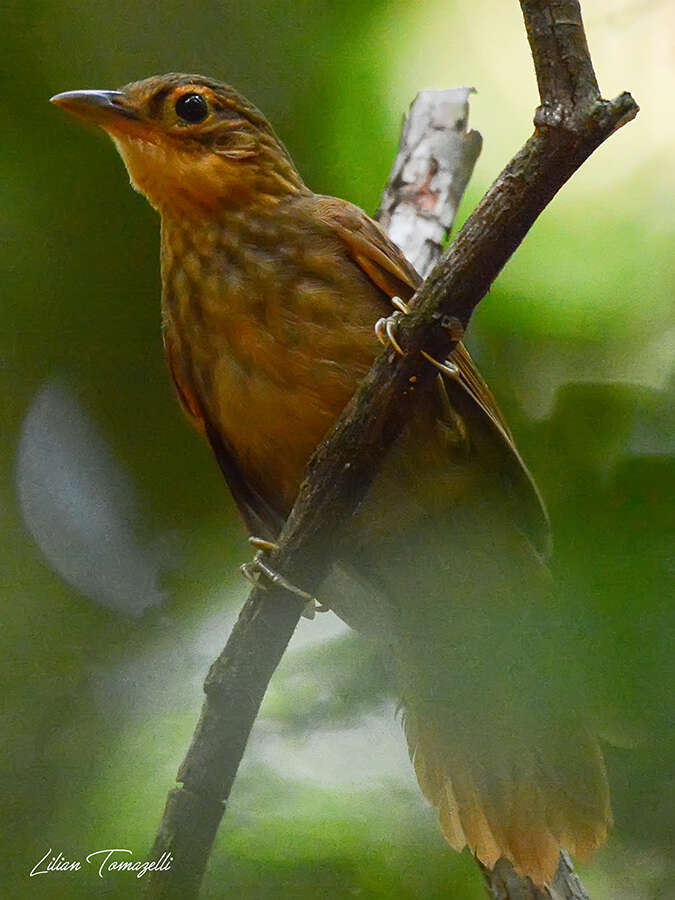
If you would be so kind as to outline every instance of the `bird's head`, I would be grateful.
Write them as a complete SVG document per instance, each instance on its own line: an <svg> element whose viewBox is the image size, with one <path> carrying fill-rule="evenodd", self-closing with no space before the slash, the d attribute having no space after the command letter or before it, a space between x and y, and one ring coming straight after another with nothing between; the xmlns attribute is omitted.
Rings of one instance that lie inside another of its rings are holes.
<svg viewBox="0 0 675 900"><path fill-rule="evenodd" d="M304 186L286 150L263 115L231 87L198 75L168 74L133 83L115 91L84 90L61 93L51 98L51 102L80 118L103 128L114 141L127 167L132 185L148 199L151 205L162 212L184 214L228 204L244 205L251 196L272 202L281 197L304 190Z"/></svg>

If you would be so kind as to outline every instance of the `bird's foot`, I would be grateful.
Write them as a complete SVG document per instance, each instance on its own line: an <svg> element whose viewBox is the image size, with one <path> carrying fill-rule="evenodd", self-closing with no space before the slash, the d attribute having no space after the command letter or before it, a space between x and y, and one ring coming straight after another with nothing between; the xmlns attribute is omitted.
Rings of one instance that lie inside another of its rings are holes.
<svg viewBox="0 0 675 900"><path fill-rule="evenodd" d="M401 316L409 314L409 306L400 298L395 296L391 298L391 303L395 307L395 311L389 316L380 318L376 323L374 327L375 334L378 339L385 347L389 343L399 355L405 355L404 351L401 347L396 337L396 333L398 326L398 322Z"/></svg>
<svg viewBox="0 0 675 900"><path fill-rule="evenodd" d="M307 601L302 616L306 618L313 619L316 613L326 611L328 607L323 606L313 595L296 586L282 575L268 565L264 560L265 554L279 550L279 545L274 542L251 536L248 541L256 550L253 560L240 566L240 570L245 579L254 586L267 591L267 585L261 580L261 576L274 586L278 586L289 592Z"/></svg>
<svg viewBox="0 0 675 900"><path fill-rule="evenodd" d="M385 346L391 345L398 354L402 356L406 353L399 344L396 333L401 316L409 314L410 310L408 305L398 297L392 297L391 301L395 308L394 312L390 316L380 318L376 323L374 328L377 339ZM456 343L462 339L464 332L462 324L456 317L448 316L443 316L440 325L447 330L452 340ZM458 368L451 360L441 361L437 360L425 351L420 351L423 357L447 376L452 377L457 376Z"/></svg>
<svg viewBox="0 0 675 900"><path fill-rule="evenodd" d="M388 343L401 356L406 355L398 342L396 337L396 333L398 325L398 320L401 314L397 309L391 316L379 318L374 327L375 334L379 341L386 347Z"/></svg>
<svg viewBox="0 0 675 900"><path fill-rule="evenodd" d="M462 340L464 333L464 329L460 320L453 316L443 315L440 322L441 327L447 331L454 344ZM442 361L436 359L424 351L420 351L423 357L440 371L444 374L450 377L456 377L459 371L458 366L449 359Z"/></svg>

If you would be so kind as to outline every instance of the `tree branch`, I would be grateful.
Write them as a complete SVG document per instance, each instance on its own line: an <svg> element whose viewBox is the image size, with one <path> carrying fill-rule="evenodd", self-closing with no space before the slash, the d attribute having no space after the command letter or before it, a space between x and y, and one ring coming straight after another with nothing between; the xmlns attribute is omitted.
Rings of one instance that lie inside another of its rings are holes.
<svg viewBox="0 0 675 900"><path fill-rule="evenodd" d="M581 19L579 4L576 0L551 0L545 3L540 0L520 0L534 63L541 103L553 107L558 106L569 115L581 114L601 96L589 52Z"/></svg>
<svg viewBox="0 0 675 900"><path fill-rule="evenodd" d="M418 353L422 348L438 359L449 356L478 303L542 210L578 167L612 132L635 116L639 108L627 93L612 101L601 100L585 40L579 6L574 0L521 0L540 89L541 105L535 116L535 132L495 181L454 242L416 294L411 315L403 318L397 336L408 352L402 358L387 350L381 353L327 440L318 448L280 538L280 550L270 557L270 566L313 593L329 571L332 540L366 492L389 446L407 421L418 392L427 388L436 372ZM303 602L278 586L267 591L253 590L221 655L212 666L205 683L206 700L191 745L176 779L183 785L171 791L154 848L155 857L168 850L176 860L169 873L151 873L148 889L150 897L195 897L210 850L244 747L269 681L301 615Z"/></svg>
<svg viewBox="0 0 675 900"><path fill-rule="evenodd" d="M559 865L550 888L540 888L533 884L529 878L521 878L506 859L499 859L492 871L480 864L492 900L590 900L574 869L569 854L563 850L560 855Z"/></svg>
<svg viewBox="0 0 675 900"><path fill-rule="evenodd" d="M451 230L463 195L482 147L482 138L476 130L467 132L468 100L473 88L457 88L444 91L423 91L418 94L404 120L399 150L380 204L376 217L391 239L399 246L418 273L425 278L441 255L442 243Z"/></svg>

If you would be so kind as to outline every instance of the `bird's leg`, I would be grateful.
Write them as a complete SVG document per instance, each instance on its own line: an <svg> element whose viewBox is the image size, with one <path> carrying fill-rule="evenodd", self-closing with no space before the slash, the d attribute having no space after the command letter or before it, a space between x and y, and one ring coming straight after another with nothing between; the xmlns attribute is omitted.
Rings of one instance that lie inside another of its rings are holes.
<svg viewBox="0 0 675 900"><path fill-rule="evenodd" d="M261 575L273 585L281 587L285 590L298 596L307 602L302 614L306 618L313 619L316 613L326 611L328 607L323 606L314 596L293 584L282 575L270 567L264 560L264 554L279 550L279 545L274 542L253 536L249 536L249 543L257 549L252 561L244 564L240 568L242 575L254 586L267 591L267 586L259 580Z"/></svg>

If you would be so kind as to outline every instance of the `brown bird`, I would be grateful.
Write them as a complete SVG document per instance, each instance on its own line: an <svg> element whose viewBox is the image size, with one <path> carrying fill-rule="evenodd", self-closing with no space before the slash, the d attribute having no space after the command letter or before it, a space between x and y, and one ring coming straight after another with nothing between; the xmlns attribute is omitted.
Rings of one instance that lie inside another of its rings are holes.
<svg viewBox="0 0 675 900"><path fill-rule="evenodd" d="M611 817L602 755L574 696L561 695L562 649L549 631L553 596L546 562L549 522L501 411L461 343L432 391L420 394L414 416L391 449L363 503L331 551L340 561L318 596L347 622L382 643L396 673L410 753L422 792L438 809L442 830L453 848L468 847L489 868L504 856L538 885L551 882L562 846L584 859L603 842ZM74 91L52 97L55 104L109 132L126 164L132 183L161 215L162 318L164 346L180 400L191 421L208 438L250 534L273 541L291 508L311 454L330 430L379 350L373 324L391 311L392 298L410 299L421 279L374 221L348 202L315 194L303 182L288 153L263 115L232 88L202 76L170 74L130 84L118 91Z"/></svg>

